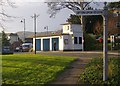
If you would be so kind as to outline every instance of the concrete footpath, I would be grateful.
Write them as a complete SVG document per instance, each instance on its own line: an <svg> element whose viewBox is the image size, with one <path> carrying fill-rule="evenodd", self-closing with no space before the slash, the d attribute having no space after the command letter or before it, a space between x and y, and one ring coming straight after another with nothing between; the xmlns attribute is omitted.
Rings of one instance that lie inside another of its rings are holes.
<svg viewBox="0 0 120 86"><path fill-rule="evenodd" d="M70 66L70 68L66 69L65 72L64 72L60 75L59 75L57 79L51 83L49 84L58 84L61 85L59 84L63 85L61 84L68 85L73 85L71 84L77 85L78 83L79 78L81 73L82 73L85 68L85 65L90 62L91 58L81 59L83 58L78 58L77 60L73 62Z"/></svg>

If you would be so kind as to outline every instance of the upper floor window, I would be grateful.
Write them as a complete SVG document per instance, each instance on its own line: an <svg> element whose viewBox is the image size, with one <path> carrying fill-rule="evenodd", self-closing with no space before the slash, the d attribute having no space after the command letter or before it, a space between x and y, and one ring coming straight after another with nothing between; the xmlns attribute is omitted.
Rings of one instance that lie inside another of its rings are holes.
<svg viewBox="0 0 120 86"><path fill-rule="evenodd" d="M67 26L67 30L69 30L69 26Z"/></svg>

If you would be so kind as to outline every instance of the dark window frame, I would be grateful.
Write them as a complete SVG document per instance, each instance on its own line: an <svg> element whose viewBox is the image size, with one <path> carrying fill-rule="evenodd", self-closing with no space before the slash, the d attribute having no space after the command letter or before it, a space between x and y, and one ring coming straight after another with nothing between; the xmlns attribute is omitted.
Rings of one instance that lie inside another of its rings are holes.
<svg viewBox="0 0 120 86"><path fill-rule="evenodd" d="M74 44L78 44L78 40L77 37L74 37Z"/></svg>
<svg viewBox="0 0 120 86"><path fill-rule="evenodd" d="M79 37L79 44L82 44L82 37Z"/></svg>

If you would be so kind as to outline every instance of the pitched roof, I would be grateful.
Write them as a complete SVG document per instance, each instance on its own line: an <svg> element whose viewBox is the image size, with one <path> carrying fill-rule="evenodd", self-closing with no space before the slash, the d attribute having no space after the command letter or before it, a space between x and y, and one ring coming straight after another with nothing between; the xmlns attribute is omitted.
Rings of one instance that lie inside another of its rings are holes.
<svg viewBox="0 0 120 86"><path fill-rule="evenodd" d="M18 36L17 33L7 33L8 36Z"/></svg>

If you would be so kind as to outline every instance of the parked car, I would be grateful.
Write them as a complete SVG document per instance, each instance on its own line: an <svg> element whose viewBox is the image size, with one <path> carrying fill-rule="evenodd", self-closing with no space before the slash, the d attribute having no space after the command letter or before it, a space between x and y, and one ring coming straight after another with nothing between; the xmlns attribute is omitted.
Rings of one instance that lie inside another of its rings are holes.
<svg viewBox="0 0 120 86"><path fill-rule="evenodd" d="M29 51L32 47L32 43L23 43L22 46L22 51L25 52L29 52Z"/></svg>
<svg viewBox="0 0 120 86"><path fill-rule="evenodd" d="M16 47L14 51L17 52L22 52L22 46L18 46L20 47Z"/></svg>
<svg viewBox="0 0 120 86"><path fill-rule="evenodd" d="M2 54L13 54L13 49L9 46L4 46L2 49Z"/></svg>

